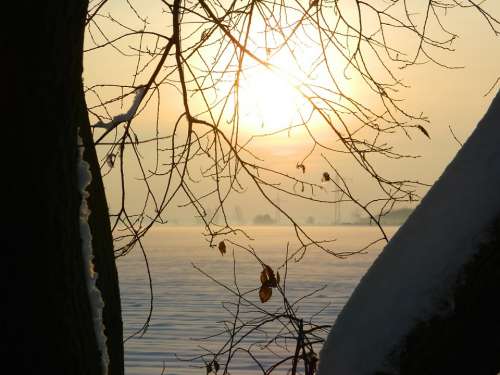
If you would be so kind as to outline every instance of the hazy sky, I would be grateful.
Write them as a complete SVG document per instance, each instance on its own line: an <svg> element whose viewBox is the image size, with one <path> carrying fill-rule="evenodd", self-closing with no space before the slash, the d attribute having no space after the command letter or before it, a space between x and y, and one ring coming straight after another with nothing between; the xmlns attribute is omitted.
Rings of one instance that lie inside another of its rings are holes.
<svg viewBox="0 0 500 375"><path fill-rule="evenodd" d="M397 96L404 99L403 105L409 112L428 115L430 123L427 127L431 139L413 131L411 140L401 135L397 135L389 141L403 154L419 154L421 158L402 160L380 160L375 163L382 174L394 178L416 179L431 184L440 174L459 148L450 131L450 126L459 140L464 141L472 131L500 87L498 83L488 96L484 95L500 76L500 40L478 14L470 10L449 11L447 28L460 36L452 45L456 51L436 54L444 64L464 67L462 69L448 69L429 63L394 71L410 87L401 91ZM242 137L248 136L254 130L257 134L276 129L271 126L261 128L256 113L251 109L258 107L266 123L280 126L279 121L294 121L293 107L288 104L298 99L296 95L270 73L252 73L240 97L243 117L254 126L241 125ZM299 178L303 175L295 166L308 152L311 143L303 130L293 130L256 143L251 150L258 153L267 164ZM84 79L87 86L103 83L132 85L137 58L122 55L112 48L86 52ZM177 91L167 85L159 105L152 103L153 110L146 110L134 120L133 127L142 141L155 133L155 108L161 110L160 127L172 129L175 115L180 112L181 98ZM258 213L275 214L275 210L259 198L247 180L248 186L246 194L237 194L228 200L228 212L233 215L235 206L239 206L248 220ZM344 157L339 156L335 161L356 194L363 200L373 196L375 187ZM294 201L283 193L278 197L299 220L311 215L319 221L327 221L331 216L333 206ZM139 207L144 198L144 189L136 178L141 176L139 170L131 166L128 170L129 191L127 197L130 204ZM158 29L166 33L167 26L156 2L141 4L148 17L150 30ZM108 197L112 210L117 208L120 198L119 173L116 167L105 179ZM320 184L322 172L330 170L318 152L307 161L307 179ZM118 19L131 20L130 10L124 1L111 1L100 13L109 13ZM193 215L193 210L177 208L175 202L167 216L185 221ZM363 100L364 94L353 81L342 81L359 101ZM500 1L489 0L486 7L496 18L500 18ZM154 148L144 147L142 153L149 166L155 158ZM304 59L315 54L305 43L299 54ZM285 71L290 71L291 62L278 59L275 64ZM87 34L87 46L92 46L92 38L99 39L97 29L91 25L93 35ZM126 101L123 107L111 105L111 116L127 110ZM97 97L92 91L86 96L90 107L98 102ZM354 211L352 207L344 206L343 219L351 217ZM316 192L319 199L332 199L334 193ZM123 42L124 49L138 47L137 40ZM414 43L401 34L396 36L396 43ZM152 184L160 190L167 177L163 177ZM117 32L110 23L102 21L110 34ZM198 185L199 193L209 188L202 180ZM144 84L145 74L138 76L135 84ZM331 136L318 128L317 135L327 138ZM199 166L194 163L193 171L204 167L201 161ZM144 67L145 73L151 71L151 67ZM185 198L181 197L176 203L184 202ZM278 193L270 193L276 198ZM98 121L94 116L92 122Z"/></svg>

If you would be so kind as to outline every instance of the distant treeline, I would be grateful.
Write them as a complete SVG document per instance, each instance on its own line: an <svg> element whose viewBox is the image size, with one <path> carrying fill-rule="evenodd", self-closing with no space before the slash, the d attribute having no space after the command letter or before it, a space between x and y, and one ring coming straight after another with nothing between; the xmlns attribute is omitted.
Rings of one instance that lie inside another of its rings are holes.
<svg viewBox="0 0 500 375"><path fill-rule="evenodd" d="M381 225L399 225L403 224L412 212L414 210L411 208L401 208L399 209L395 209L381 218ZM370 225L370 219L366 217L361 217L356 220L352 224L363 225Z"/></svg>

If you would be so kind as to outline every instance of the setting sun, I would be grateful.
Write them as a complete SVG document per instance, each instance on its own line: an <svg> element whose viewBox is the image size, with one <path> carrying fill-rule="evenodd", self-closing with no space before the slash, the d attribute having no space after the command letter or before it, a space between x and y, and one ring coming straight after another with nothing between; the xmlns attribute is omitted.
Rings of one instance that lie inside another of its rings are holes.
<svg viewBox="0 0 500 375"><path fill-rule="evenodd" d="M239 97L241 118L244 127L251 132L259 131L269 132L273 132L285 129L300 122L300 111L306 104L305 100L294 88L292 84L272 70L262 67L258 67L248 71L241 84Z"/></svg>

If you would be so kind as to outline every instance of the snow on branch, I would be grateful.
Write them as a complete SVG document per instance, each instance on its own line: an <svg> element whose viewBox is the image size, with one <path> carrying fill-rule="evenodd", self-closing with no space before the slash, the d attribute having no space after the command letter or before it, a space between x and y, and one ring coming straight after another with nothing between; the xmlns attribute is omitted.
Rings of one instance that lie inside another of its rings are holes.
<svg viewBox="0 0 500 375"><path fill-rule="evenodd" d="M127 112L115 116L107 123L100 121L93 125L93 127L98 128L103 128L109 131L113 129L120 124L132 120L135 115L142 100L144 96L146 91L145 86L135 89L135 96L131 106Z"/></svg>

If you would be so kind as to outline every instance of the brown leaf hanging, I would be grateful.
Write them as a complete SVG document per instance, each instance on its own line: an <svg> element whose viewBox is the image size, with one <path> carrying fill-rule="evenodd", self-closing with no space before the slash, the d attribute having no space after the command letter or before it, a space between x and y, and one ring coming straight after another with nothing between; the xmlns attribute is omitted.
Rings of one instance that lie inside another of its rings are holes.
<svg viewBox="0 0 500 375"><path fill-rule="evenodd" d="M265 271L263 270L260 275L260 280L262 285L265 285L267 282L267 277Z"/></svg>
<svg viewBox="0 0 500 375"><path fill-rule="evenodd" d="M274 272L270 266L263 264L263 271L261 272L260 279L263 286L272 287L277 287L278 283L276 278Z"/></svg>
<svg viewBox="0 0 500 375"><path fill-rule="evenodd" d="M224 255L226 252L226 246L224 242L225 241L220 241L218 245L218 248L221 254Z"/></svg>
<svg viewBox="0 0 500 375"><path fill-rule="evenodd" d="M430 139L431 138L428 132L423 126L419 125L417 125L418 129L426 136Z"/></svg>
<svg viewBox="0 0 500 375"><path fill-rule="evenodd" d="M262 285L259 291L259 296L262 303L264 303L268 301L271 298L272 294L272 288Z"/></svg>
<svg viewBox="0 0 500 375"><path fill-rule="evenodd" d="M262 303L266 302L271 298L272 294L272 288L277 287L279 283L279 272L277 279L273 270L269 265L263 264L263 269L260 275L261 287L259 291L259 297Z"/></svg>
<svg viewBox="0 0 500 375"><path fill-rule="evenodd" d="M116 155L112 153L110 155L109 153L106 159L106 162L108 166L110 169L113 168L115 161Z"/></svg>

